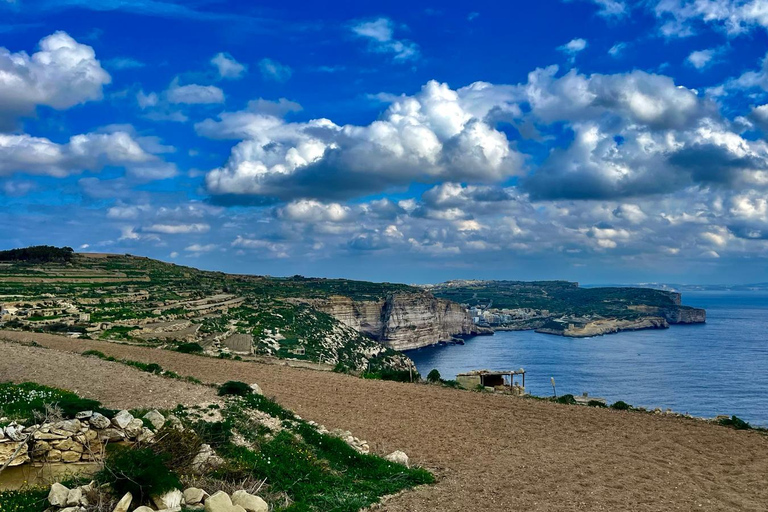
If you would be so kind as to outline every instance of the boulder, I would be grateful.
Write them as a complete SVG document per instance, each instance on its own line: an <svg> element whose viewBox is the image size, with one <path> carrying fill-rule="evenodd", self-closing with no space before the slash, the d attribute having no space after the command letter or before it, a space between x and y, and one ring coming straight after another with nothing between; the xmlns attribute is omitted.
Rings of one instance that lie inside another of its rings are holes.
<svg viewBox="0 0 768 512"><path fill-rule="evenodd" d="M57 430L63 431L69 433L76 433L80 431L82 427L81 422L77 419L72 420L65 420L57 422L52 425L52 431Z"/></svg>
<svg viewBox="0 0 768 512"><path fill-rule="evenodd" d="M139 442L146 442L150 441L155 437L155 433L150 430L149 428L143 427L141 433L135 438Z"/></svg>
<svg viewBox="0 0 768 512"><path fill-rule="evenodd" d="M231 498L233 505L238 505L244 508L248 512L268 512L268 504L261 498L251 494L243 490L238 490L232 494Z"/></svg>
<svg viewBox="0 0 768 512"><path fill-rule="evenodd" d="M250 385L250 388L254 394L263 395L262 389L260 387L257 383L254 383Z"/></svg>
<svg viewBox="0 0 768 512"><path fill-rule="evenodd" d="M151 508L146 506L142 506L137 508L132 512L156 512Z"/></svg>
<svg viewBox="0 0 768 512"><path fill-rule="evenodd" d="M62 453L60 450L54 449L50 449L45 456L45 461L48 462L60 462L62 459Z"/></svg>
<svg viewBox="0 0 768 512"><path fill-rule="evenodd" d="M171 509L180 508L183 502L183 495L181 491L177 489L161 495L152 497L152 500L158 510Z"/></svg>
<svg viewBox="0 0 768 512"><path fill-rule="evenodd" d="M5 433L3 428L0 428L0 440L6 439L5 438Z"/></svg>
<svg viewBox="0 0 768 512"><path fill-rule="evenodd" d="M109 442L117 442L121 441L125 439L125 433L122 431L115 428L106 428L99 433L99 440Z"/></svg>
<svg viewBox="0 0 768 512"><path fill-rule="evenodd" d="M96 412L92 416L89 420L89 422L94 428L99 429L104 429L108 428L111 424L110 420L101 414Z"/></svg>
<svg viewBox="0 0 768 512"><path fill-rule="evenodd" d="M57 482L52 485L47 499L51 506L63 508L67 506L67 502L70 490L63 485Z"/></svg>
<svg viewBox="0 0 768 512"><path fill-rule="evenodd" d="M119 428L124 429L135 419L127 410L122 410L116 414L112 419L112 424Z"/></svg>
<svg viewBox="0 0 768 512"><path fill-rule="evenodd" d="M143 427L144 429L144 424L142 420L135 417L124 429L127 437L134 439L138 437L142 432Z"/></svg>
<svg viewBox="0 0 768 512"><path fill-rule="evenodd" d="M166 421L171 428L180 429L178 430L183 430L183 425L180 419L174 415L172 414L166 418Z"/></svg>
<svg viewBox="0 0 768 512"><path fill-rule="evenodd" d="M27 443L17 442L4 442L0 444L0 466L4 465L15 454L17 449L21 446L21 448L19 452L9 464L9 466L19 466L29 461L28 451L24 445Z"/></svg>
<svg viewBox="0 0 768 512"><path fill-rule="evenodd" d="M59 512L86 512L86 508L79 506L70 506L72 507L67 507L60 510Z"/></svg>
<svg viewBox="0 0 768 512"><path fill-rule="evenodd" d="M14 422L5 427L4 431L6 437L13 441L19 442L25 440L27 436L23 432L23 426L18 425Z"/></svg>
<svg viewBox="0 0 768 512"><path fill-rule="evenodd" d="M83 490L79 487L69 490L68 495L66 501L67 506L77 506L81 505L81 502L83 498Z"/></svg>
<svg viewBox="0 0 768 512"><path fill-rule="evenodd" d="M205 500L205 506L204 508L205 512L245 512L245 510L240 506L233 504L229 495L228 495L222 491L218 491L213 495L209 497Z"/></svg>
<svg viewBox="0 0 768 512"><path fill-rule="evenodd" d="M223 463L222 459L216 455L215 451L207 444L203 444L191 464L192 471L198 474L201 474L218 467Z"/></svg>
<svg viewBox="0 0 768 512"><path fill-rule="evenodd" d="M131 504L133 498L131 493L129 492L122 497L113 510L113 512L127 512Z"/></svg>
<svg viewBox="0 0 768 512"><path fill-rule="evenodd" d="M74 451L82 453L83 451L83 446L79 443L72 439L66 439L61 441L53 443L53 447L59 450L64 451Z"/></svg>
<svg viewBox="0 0 768 512"><path fill-rule="evenodd" d="M89 419L94 415L93 411L80 411L82 412L78 412L75 416L76 419L81 420L85 420Z"/></svg>
<svg viewBox="0 0 768 512"><path fill-rule="evenodd" d="M409 460L408 456L403 451L398 450L391 453L385 457L385 459L395 463L401 464L409 468Z"/></svg>
<svg viewBox="0 0 768 512"><path fill-rule="evenodd" d="M183 492L184 502L187 505L196 505L203 502L208 495L203 489L192 487L187 489Z"/></svg>
<svg viewBox="0 0 768 512"><path fill-rule="evenodd" d="M166 419L160 412L156 410L152 410L143 416L143 419L149 421L156 430L162 428L165 423Z"/></svg>

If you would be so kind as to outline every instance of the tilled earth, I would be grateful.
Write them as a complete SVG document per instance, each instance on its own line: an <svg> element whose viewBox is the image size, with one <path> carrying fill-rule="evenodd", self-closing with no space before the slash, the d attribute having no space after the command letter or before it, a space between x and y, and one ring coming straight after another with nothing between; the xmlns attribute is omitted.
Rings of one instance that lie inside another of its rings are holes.
<svg viewBox="0 0 768 512"><path fill-rule="evenodd" d="M88 358L86 368L56 363L78 357L65 352L94 349L119 358L158 363L166 369L214 383L235 380L259 383L266 394L305 418L321 422L328 427L349 430L383 454L399 448L409 454L412 460L437 472L439 483L387 499L384 508L390 511L463 511L483 509L541 511L579 510L632 511L705 510L768 510L768 436L754 432L739 431L681 418L578 407L428 386L364 380L338 374L279 366L207 358L148 348L30 333L0 332L0 337L15 341L34 341L53 350L32 349L0 343L0 380L19 379L19 372L28 372L26 379L80 391L83 395L128 406L147 405L161 395L172 402L182 402L189 397L177 381L152 382L153 393L136 393L136 387L113 385L112 374L96 373L97 379L81 380L99 362ZM22 367L4 362L15 357Z"/></svg>

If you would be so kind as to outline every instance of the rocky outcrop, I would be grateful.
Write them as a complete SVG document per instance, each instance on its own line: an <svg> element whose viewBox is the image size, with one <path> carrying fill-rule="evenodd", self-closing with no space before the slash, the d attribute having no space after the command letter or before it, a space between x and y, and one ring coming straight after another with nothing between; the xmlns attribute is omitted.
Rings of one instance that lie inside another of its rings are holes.
<svg viewBox="0 0 768 512"><path fill-rule="evenodd" d="M649 329L664 329L669 327L668 321L661 317L649 317L640 318L633 320L607 319L601 319L592 321L582 324L565 324L562 329L550 328L545 327L536 330L536 332L558 335L567 337L580 338L596 336L626 331L631 331Z"/></svg>
<svg viewBox="0 0 768 512"><path fill-rule="evenodd" d="M475 325L465 308L454 302L437 298L427 292L400 292L389 294L385 299L377 301L355 301L345 296L332 296L326 299L313 299L303 300L315 308L331 315L341 322L373 338L386 346L396 350L408 350L436 344L442 341L448 341L457 336L467 336L486 333L491 331Z"/></svg>

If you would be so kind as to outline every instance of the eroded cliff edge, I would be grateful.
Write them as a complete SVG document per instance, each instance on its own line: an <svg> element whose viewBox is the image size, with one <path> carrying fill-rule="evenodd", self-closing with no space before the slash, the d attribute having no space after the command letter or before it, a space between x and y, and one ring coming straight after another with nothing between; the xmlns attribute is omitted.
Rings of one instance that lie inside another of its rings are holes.
<svg viewBox="0 0 768 512"><path fill-rule="evenodd" d="M384 299L355 301L348 297L336 295L327 298L305 299L297 299L321 311L329 314L345 324L367 335L393 349L403 351L433 345L443 341L449 341L456 337L490 333L491 329L475 325L467 310L461 305L453 301L437 298L427 292L397 292L388 294Z"/></svg>

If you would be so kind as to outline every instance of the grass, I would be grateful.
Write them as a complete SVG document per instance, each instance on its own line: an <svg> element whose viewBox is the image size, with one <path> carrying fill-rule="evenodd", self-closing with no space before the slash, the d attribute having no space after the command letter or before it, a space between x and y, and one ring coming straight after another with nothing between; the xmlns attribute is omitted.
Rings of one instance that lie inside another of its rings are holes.
<svg viewBox="0 0 768 512"><path fill-rule="evenodd" d="M47 509L48 505L47 499L48 489L32 489L30 490L13 490L0 492L0 511L5 512L42 512Z"/></svg>
<svg viewBox="0 0 768 512"><path fill-rule="evenodd" d="M113 412L103 408L98 401L82 398L71 392L56 388L41 385L34 383L26 382L21 384L5 383L0 383L0 416L6 416L12 419L34 421L35 417L46 413L46 406L55 405L61 412L63 417L72 419L77 412L88 410L109 414Z"/></svg>
<svg viewBox="0 0 768 512"><path fill-rule="evenodd" d="M182 380L196 384L203 384L200 380L190 376L184 377L172 371L163 369L158 363L146 363L138 361L119 359L109 356L98 350L88 350L81 353L81 355L86 356L96 357L103 360L111 362L116 362L139 369L139 370L154 374L164 377L178 380Z"/></svg>
<svg viewBox="0 0 768 512"><path fill-rule="evenodd" d="M275 512L322 511L353 512L377 502L382 496L415 486L434 482L434 476L426 470L415 468L410 469L375 456L358 453L343 440L318 432L315 427L301 420L275 402L261 395L250 394L244 397L231 399L223 413L226 420L224 425L216 426L200 421L194 427L204 440L215 447L218 453L225 458L227 464L216 473L217 477L229 480L266 479L270 494L289 497L290 506L273 503ZM249 419L249 411L262 411L282 421L283 430L277 434L266 429L257 429ZM232 443L232 432L237 432L249 442L248 446Z"/></svg>

